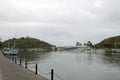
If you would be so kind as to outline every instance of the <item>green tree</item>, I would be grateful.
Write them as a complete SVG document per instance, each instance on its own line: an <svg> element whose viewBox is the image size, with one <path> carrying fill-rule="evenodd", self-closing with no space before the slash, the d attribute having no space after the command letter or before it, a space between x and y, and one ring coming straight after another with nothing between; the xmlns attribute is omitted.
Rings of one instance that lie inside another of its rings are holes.
<svg viewBox="0 0 120 80"><path fill-rule="evenodd" d="M23 38L25 37L22 37L17 39L15 38L7 40L4 42L3 41L4 47L7 47L8 46L8 42L10 47L10 48L14 46L19 49L23 49L34 48L38 48L47 49L48 51L48 49L52 50L53 45L50 44L44 41L39 40L39 39L29 37ZM15 44L14 45L14 43L15 43Z"/></svg>
<svg viewBox="0 0 120 80"><path fill-rule="evenodd" d="M91 41L88 41L87 44L87 46L91 47L89 48L94 48L94 47Z"/></svg>
<svg viewBox="0 0 120 80"><path fill-rule="evenodd" d="M109 43L106 43L102 45L104 46L102 47L107 48L114 48L114 45Z"/></svg>
<svg viewBox="0 0 120 80"><path fill-rule="evenodd" d="M2 49L3 45L1 41L0 42L0 49Z"/></svg>
<svg viewBox="0 0 120 80"><path fill-rule="evenodd" d="M85 43L82 45L86 46L88 44Z"/></svg>
<svg viewBox="0 0 120 80"><path fill-rule="evenodd" d="M76 42L76 46L79 46L79 42Z"/></svg>
<svg viewBox="0 0 120 80"><path fill-rule="evenodd" d="M81 46L82 44L78 42L76 42L76 46Z"/></svg>

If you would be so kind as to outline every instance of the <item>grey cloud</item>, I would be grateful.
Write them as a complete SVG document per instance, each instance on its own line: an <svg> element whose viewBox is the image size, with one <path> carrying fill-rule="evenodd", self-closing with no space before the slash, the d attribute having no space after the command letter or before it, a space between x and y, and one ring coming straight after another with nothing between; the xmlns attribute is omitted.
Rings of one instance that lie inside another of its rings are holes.
<svg viewBox="0 0 120 80"><path fill-rule="evenodd" d="M119 7L120 1L118 0L68 0L20 0L0 0L0 35L4 40L10 38L14 36L16 33L18 37L25 36L31 36L42 39L51 43L59 45L74 45L76 41L79 41L84 42L88 40L92 40L95 43L107 37L112 36L119 35L120 29L119 24L120 26L120 5Z"/></svg>

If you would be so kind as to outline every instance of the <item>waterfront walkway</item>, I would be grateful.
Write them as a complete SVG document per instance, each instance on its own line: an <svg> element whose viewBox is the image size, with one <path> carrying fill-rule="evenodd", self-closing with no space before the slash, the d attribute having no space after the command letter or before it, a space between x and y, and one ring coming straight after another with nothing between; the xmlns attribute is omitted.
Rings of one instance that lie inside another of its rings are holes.
<svg viewBox="0 0 120 80"><path fill-rule="evenodd" d="M4 57L1 51L0 52L0 80L49 80L39 75L35 75L35 73L30 70L26 69L25 68L18 65L8 59Z"/></svg>

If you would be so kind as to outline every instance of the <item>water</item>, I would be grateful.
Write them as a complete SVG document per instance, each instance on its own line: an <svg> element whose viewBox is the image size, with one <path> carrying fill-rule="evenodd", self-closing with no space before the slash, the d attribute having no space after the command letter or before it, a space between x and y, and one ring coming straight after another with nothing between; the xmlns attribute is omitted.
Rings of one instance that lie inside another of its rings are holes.
<svg viewBox="0 0 120 80"><path fill-rule="evenodd" d="M39 69L40 70L45 73L48 73L52 70L50 69L54 69L55 73L56 73L64 80L120 80L120 54L106 54L102 52L91 53L87 52L68 52L62 51L60 52L55 52L41 53L37 53L35 57L34 55L35 58L30 58L29 56L29 69L33 70L33 72L35 67L34 67L37 62ZM39 74L44 76L50 79L50 75L43 75L39 70ZM59 78L55 76L55 80L60 80Z"/></svg>

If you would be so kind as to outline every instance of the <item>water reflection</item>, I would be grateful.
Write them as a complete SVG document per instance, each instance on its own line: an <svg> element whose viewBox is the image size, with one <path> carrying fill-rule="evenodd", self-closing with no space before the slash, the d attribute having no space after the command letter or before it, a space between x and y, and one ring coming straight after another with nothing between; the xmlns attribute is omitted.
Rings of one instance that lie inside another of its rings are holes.
<svg viewBox="0 0 120 80"><path fill-rule="evenodd" d="M48 72L52 69L53 69L65 80L120 80L120 75L119 77L120 71L120 54L113 53L109 54L106 54L102 52L93 53L81 52L64 52L66 51L58 52L34 52L22 51L24 52L19 52L18 57L19 58L24 60L28 60L28 61L33 63L29 65L33 66L31 69L34 70L34 65L34 61L38 61L37 62L39 66L39 69L43 71L44 72ZM112 66L112 70L110 70L111 68Z"/></svg>
<svg viewBox="0 0 120 80"><path fill-rule="evenodd" d="M17 58L21 59L25 61L26 60L30 62L37 61L42 62L47 61L53 58L57 57L59 57L55 55L57 55L64 54L63 53L68 55L69 58L69 55L73 54L75 54L73 55L77 57L75 58L77 63L79 64L83 63L87 64L91 64L95 62L103 61L105 65L106 64L113 64L115 66L119 66L120 68L120 54L116 53L111 53L107 54L103 53L105 54L101 53L79 53L65 52L41 52L27 51L20 51L17 56ZM11 58L11 56L8 56L6 57ZM14 57L16 57L15 55Z"/></svg>
<svg viewBox="0 0 120 80"><path fill-rule="evenodd" d="M41 52L31 51L21 50L23 51L19 51L19 53L17 55L18 58L24 61L28 60L26 61L30 62L42 60L46 60L45 59L49 57L47 56L50 56L49 52Z"/></svg>
<svg viewBox="0 0 120 80"><path fill-rule="evenodd" d="M114 67L120 67L120 53L82 53L78 54L77 52L76 57L76 62L80 64L83 63L89 64L100 63L100 64L103 63L107 65L112 65Z"/></svg>
<svg viewBox="0 0 120 80"><path fill-rule="evenodd" d="M107 53L106 55L105 53L103 59L105 64L114 64L111 66L120 67L120 54L118 53Z"/></svg>
<svg viewBox="0 0 120 80"><path fill-rule="evenodd" d="M19 51L19 53L17 55L18 58L22 60L33 61L40 59L39 58L39 56L36 52L32 51Z"/></svg>
<svg viewBox="0 0 120 80"><path fill-rule="evenodd" d="M86 54L76 54L76 62L79 64L83 63L92 64L93 60L93 54L91 53L87 54L89 53L84 53Z"/></svg>

